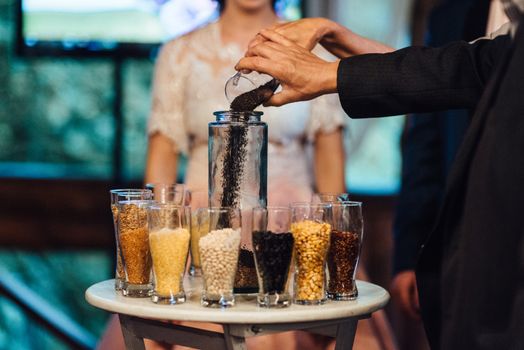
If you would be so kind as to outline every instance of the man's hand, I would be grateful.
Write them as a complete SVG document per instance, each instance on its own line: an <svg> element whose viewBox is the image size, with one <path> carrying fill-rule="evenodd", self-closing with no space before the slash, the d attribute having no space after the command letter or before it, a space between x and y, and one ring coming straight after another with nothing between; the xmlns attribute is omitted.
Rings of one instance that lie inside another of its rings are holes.
<svg viewBox="0 0 524 350"><path fill-rule="evenodd" d="M332 32L335 27L340 26L334 22L324 18L307 18L295 21L277 24L266 29L274 31L280 34L296 44L310 51L314 48L316 44L320 42L322 38ZM249 44L248 48L251 48L268 40L264 35L258 34Z"/></svg>
<svg viewBox="0 0 524 350"><path fill-rule="evenodd" d="M418 292L417 290L415 272L412 270L405 270L394 276L391 287L392 298L397 301L401 310L410 317L415 320L420 320L420 316Z"/></svg>
<svg viewBox="0 0 524 350"><path fill-rule="evenodd" d="M287 103L312 99L323 94L336 92L338 62L327 62L312 53L307 49L300 46L273 30L263 30L259 35L263 36L265 40L253 46L247 51L246 56L237 63L234 69L241 70L255 71L268 74L279 80L282 87L282 91L272 96L264 105L269 106L280 106Z"/></svg>
<svg viewBox="0 0 524 350"><path fill-rule="evenodd" d="M360 54L371 53L383 53L393 51L393 48L376 41L361 36L353 32L347 28L333 21L323 18L306 18L297 21L282 23L267 28L280 34L296 44L310 51L318 44L322 45L325 49L338 58L342 58ZM259 34L249 43L249 48L256 46L268 40L263 34Z"/></svg>

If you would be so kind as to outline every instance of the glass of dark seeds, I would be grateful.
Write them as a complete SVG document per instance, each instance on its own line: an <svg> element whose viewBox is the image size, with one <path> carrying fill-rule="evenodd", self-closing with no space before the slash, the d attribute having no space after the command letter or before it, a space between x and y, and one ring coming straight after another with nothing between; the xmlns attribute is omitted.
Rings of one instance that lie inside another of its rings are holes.
<svg viewBox="0 0 524 350"><path fill-rule="evenodd" d="M356 299L358 295L358 291L355 279L355 273L357 268L362 245L363 231L362 202L347 201L345 202L332 202L333 217L331 225L330 246L328 253L327 263L328 269L328 286L327 290L328 298L335 300L351 300Z"/></svg>
<svg viewBox="0 0 524 350"><path fill-rule="evenodd" d="M291 220L290 209L286 207L270 207L266 208L253 208L253 231L252 235L253 245L259 289L257 300L259 306L268 307L285 307L289 306L292 300L288 291L289 281L289 274L293 251L294 239L290 229L290 224Z"/></svg>

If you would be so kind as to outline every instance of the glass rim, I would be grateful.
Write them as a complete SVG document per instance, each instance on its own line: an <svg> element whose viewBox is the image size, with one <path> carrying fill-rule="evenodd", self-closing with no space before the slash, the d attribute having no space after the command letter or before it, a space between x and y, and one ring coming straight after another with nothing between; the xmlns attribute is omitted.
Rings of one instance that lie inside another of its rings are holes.
<svg viewBox="0 0 524 350"><path fill-rule="evenodd" d="M363 202L357 201L338 201L334 202L331 202L329 203L330 205L340 207L340 206L355 207L361 207Z"/></svg>
<svg viewBox="0 0 524 350"><path fill-rule="evenodd" d="M335 202L322 202L318 203L304 202L292 202L291 204L290 202L289 208L293 209L294 208L305 208L310 207L308 208L323 207L330 207Z"/></svg>
<svg viewBox="0 0 524 350"><path fill-rule="evenodd" d="M253 211L257 210L272 211L289 211L291 208L288 206L267 206L265 207L255 207L254 206Z"/></svg>
<svg viewBox="0 0 524 350"><path fill-rule="evenodd" d="M154 182L149 182L145 184L144 187L149 190L148 186L153 188L156 186L163 186L170 187L179 186L184 187L185 191L186 189L186 185L183 183L172 183Z"/></svg>
<svg viewBox="0 0 524 350"><path fill-rule="evenodd" d="M312 194L317 196L324 195L336 196L343 195L349 195L349 193L347 192L316 192Z"/></svg>
<svg viewBox="0 0 524 350"><path fill-rule="evenodd" d="M228 110L225 110L221 111L217 111L213 112L213 115L218 116L224 115L237 116L241 117L244 116L262 116L264 113L261 111L236 111Z"/></svg>
<svg viewBox="0 0 524 350"><path fill-rule="evenodd" d="M150 189L142 188L122 188L120 189L111 189L108 191L112 194L129 193L151 193L151 191Z"/></svg>
<svg viewBox="0 0 524 350"><path fill-rule="evenodd" d="M177 203L172 201L170 202L160 202L152 199L150 207L155 208L182 208L191 210L191 206L190 205L178 204Z"/></svg>
<svg viewBox="0 0 524 350"><path fill-rule="evenodd" d="M197 209L200 210L204 210L223 211L231 211L229 210L236 211L240 211L240 208L228 206L224 207L218 206L204 206Z"/></svg>
<svg viewBox="0 0 524 350"><path fill-rule="evenodd" d="M150 199L130 199L126 200L120 200L115 203L117 206L121 206L134 204L142 206L142 205L146 206L150 206L154 201Z"/></svg>

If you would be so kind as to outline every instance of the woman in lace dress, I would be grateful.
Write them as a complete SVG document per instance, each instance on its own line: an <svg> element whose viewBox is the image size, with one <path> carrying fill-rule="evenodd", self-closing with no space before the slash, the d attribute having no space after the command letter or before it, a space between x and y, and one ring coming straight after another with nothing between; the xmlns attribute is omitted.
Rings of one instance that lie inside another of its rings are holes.
<svg viewBox="0 0 524 350"><path fill-rule="evenodd" d="M224 85L227 79L235 73L234 64L242 56L251 34L268 25L275 23L278 19L268 0L232 0L226 2L226 6L219 20L193 32L164 44L158 57L154 79L152 110L149 122L149 142L146 181L157 182L175 182L178 155L182 153L188 155L188 161L185 182L190 190L204 190L208 189L207 176L207 145L208 123L214 119L213 111L230 109L224 94ZM268 205L287 205L293 201L310 201L314 185L321 192L344 192L344 156L342 140L342 129L344 117L337 98L333 96L308 103L297 103L285 108L256 108L264 113L262 118L268 125L269 136L268 157ZM309 157L307 150L313 145L313 157ZM314 159L311 165L310 158Z"/></svg>
<svg viewBox="0 0 524 350"><path fill-rule="evenodd" d="M208 162L207 151L208 123L214 119L213 111L230 109L224 94L224 85L227 79L235 73L234 66L245 50L250 39L261 29L279 22L271 0L228 0L219 3L222 10L219 20L163 45L156 62L153 87L153 99L148 131L149 137L145 183L176 183L179 154L185 154L188 158L185 182L191 191L205 191L208 187ZM345 192L344 175L344 153L342 136L345 117L336 96L327 96L310 102L302 102L278 108L256 108L264 113L262 118L268 125L268 204L286 206L293 202L311 200L314 187L319 192ZM248 338L248 349L322 349L333 345L332 340L302 332L287 332L278 334ZM380 343L368 321L360 321L355 349L381 349ZM99 348L117 348L115 344L104 346L109 340L120 341L119 328L115 317ZM200 324L199 327L222 332L221 326L214 324ZM162 347L158 344L148 343L148 349Z"/></svg>

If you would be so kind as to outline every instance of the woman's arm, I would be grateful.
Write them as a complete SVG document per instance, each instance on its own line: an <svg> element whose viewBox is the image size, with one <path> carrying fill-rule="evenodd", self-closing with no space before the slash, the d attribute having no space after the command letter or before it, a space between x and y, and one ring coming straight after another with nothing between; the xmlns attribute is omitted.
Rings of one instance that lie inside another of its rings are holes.
<svg viewBox="0 0 524 350"><path fill-rule="evenodd" d="M149 136L144 183L175 183L177 178L178 153L171 139L162 134L157 132Z"/></svg>
<svg viewBox="0 0 524 350"><path fill-rule="evenodd" d="M346 192L344 171L345 165L345 155L342 136L343 132L343 128L339 128L334 131L328 133L318 132L315 138L314 151L314 166L316 190L320 193L342 193Z"/></svg>

